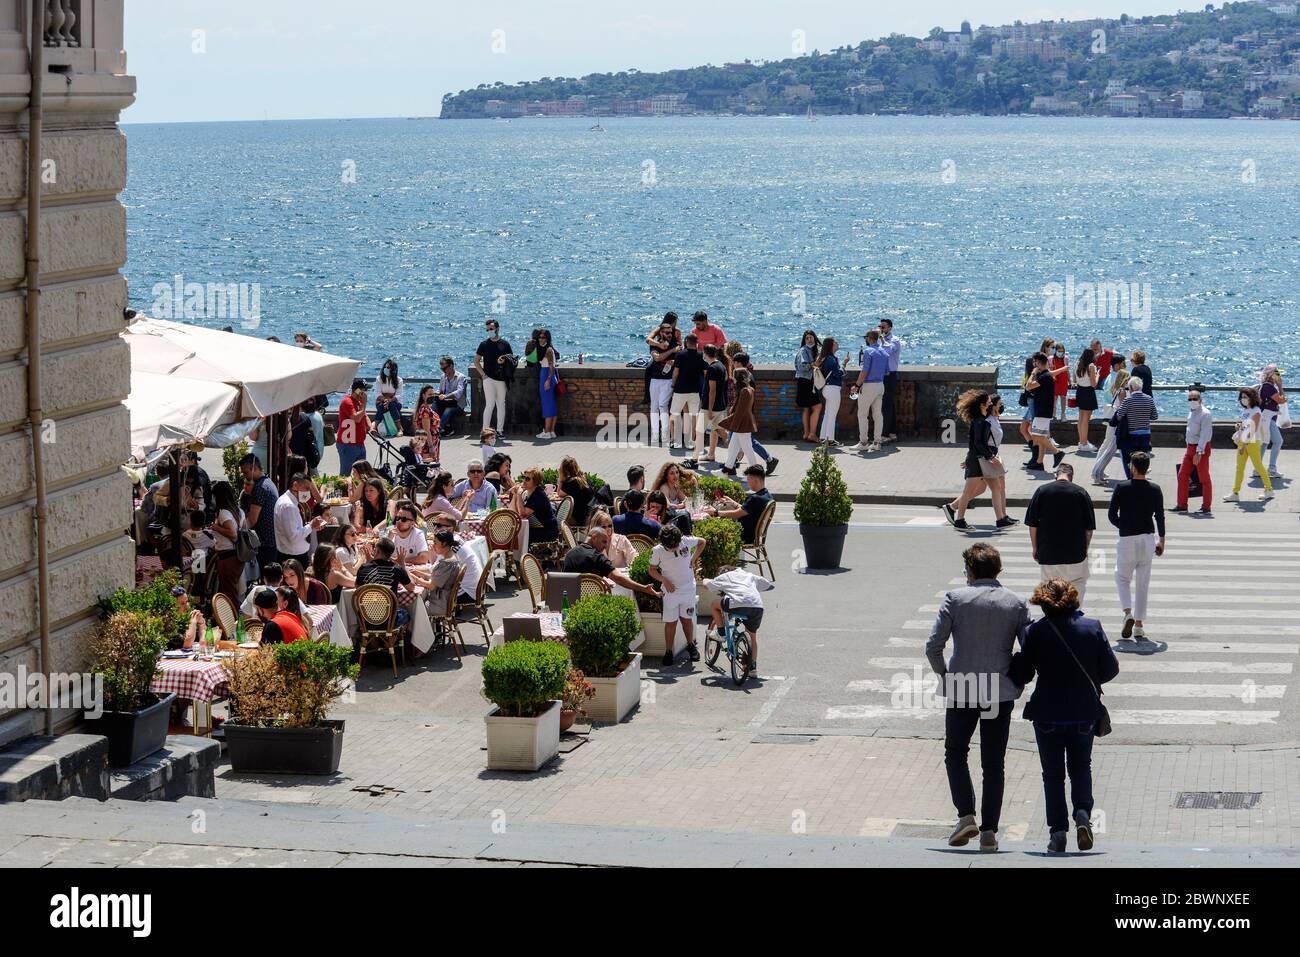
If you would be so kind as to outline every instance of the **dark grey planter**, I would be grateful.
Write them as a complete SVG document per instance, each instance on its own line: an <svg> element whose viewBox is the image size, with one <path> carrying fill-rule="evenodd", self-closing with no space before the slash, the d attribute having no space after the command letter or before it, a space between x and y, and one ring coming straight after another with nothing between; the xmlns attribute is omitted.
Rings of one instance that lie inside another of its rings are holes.
<svg viewBox="0 0 1300 957"><path fill-rule="evenodd" d="M313 774L326 775L336 773L340 764L345 721L327 721L315 728L265 728L225 723L224 732L232 769L239 773L293 774Z"/></svg>
<svg viewBox="0 0 1300 957"><path fill-rule="evenodd" d="M173 692L161 697L151 693L149 697L156 702L138 711L128 712L105 711L99 718L87 718L86 722L89 732L102 735L108 739L108 761L111 768L127 767L165 748L169 726L170 708L176 696Z"/></svg>
<svg viewBox="0 0 1300 957"><path fill-rule="evenodd" d="M799 527L804 547L804 555L807 568L824 570L840 568L843 551L848 528L847 524L827 527L812 526L801 523Z"/></svg>

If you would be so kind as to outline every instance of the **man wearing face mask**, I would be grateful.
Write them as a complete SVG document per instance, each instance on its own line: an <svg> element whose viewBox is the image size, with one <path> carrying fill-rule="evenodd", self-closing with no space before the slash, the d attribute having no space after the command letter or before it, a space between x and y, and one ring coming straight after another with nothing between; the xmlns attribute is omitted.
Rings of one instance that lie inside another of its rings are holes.
<svg viewBox="0 0 1300 957"><path fill-rule="evenodd" d="M275 543L281 565L289 559L296 559L300 562L307 563L312 552L312 534L327 522L321 515L304 524L301 506L311 499L311 480L305 473L294 474L289 487L276 501L274 508L274 523Z"/></svg>
<svg viewBox="0 0 1300 957"><path fill-rule="evenodd" d="M491 420L495 408L497 415L496 431L498 439L505 437L507 390L516 362L511 345L500 336L499 324L496 319L489 318L485 325L488 336L478 347L473 365L481 378L484 394L484 408L482 426L484 430L492 428Z"/></svg>
<svg viewBox="0 0 1300 957"><path fill-rule="evenodd" d="M1186 446L1185 455L1178 473L1177 504L1171 511L1185 514L1188 510L1190 477L1194 470L1198 475L1202 493L1201 513L1207 515L1211 513L1212 494L1210 465L1211 443L1213 433L1212 414L1204 408L1201 393L1194 388L1188 392L1188 418L1185 435Z"/></svg>

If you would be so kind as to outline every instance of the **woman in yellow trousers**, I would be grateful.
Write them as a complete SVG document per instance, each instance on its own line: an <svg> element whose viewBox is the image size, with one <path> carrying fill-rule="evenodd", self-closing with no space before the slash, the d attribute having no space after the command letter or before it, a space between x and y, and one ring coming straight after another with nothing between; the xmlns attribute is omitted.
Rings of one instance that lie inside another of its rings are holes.
<svg viewBox="0 0 1300 957"><path fill-rule="evenodd" d="M1241 418L1234 437L1237 448L1236 473L1232 493L1224 497L1224 502L1240 502L1239 495L1244 479L1246 465L1248 459L1262 479L1265 490L1261 500L1266 502L1274 497L1271 479L1261 457L1261 429L1262 409L1258 392L1252 388L1244 388L1239 391L1239 403L1241 407Z"/></svg>

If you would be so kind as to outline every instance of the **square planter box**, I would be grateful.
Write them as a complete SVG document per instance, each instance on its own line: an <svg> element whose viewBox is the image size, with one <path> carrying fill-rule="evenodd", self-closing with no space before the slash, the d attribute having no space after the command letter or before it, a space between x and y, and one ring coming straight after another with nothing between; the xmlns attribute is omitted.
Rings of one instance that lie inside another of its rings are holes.
<svg viewBox="0 0 1300 957"><path fill-rule="evenodd" d="M153 695L155 702L136 712L117 712L105 711L98 719L86 719L87 728L91 733L105 736L108 740L108 764L113 768L127 767L163 749L166 744L171 706L176 696L172 692L163 696Z"/></svg>
<svg viewBox="0 0 1300 957"><path fill-rule="evenodd" d="M586 677L587 681L595 688L596 694L584 707L591 722L608 723L620 723L639 703L642 653L633 653L627 667L615 678Z"/></svg>
<svg viewBox="0 0 1300 957"><path fill-rule="evenodd" d="M697 620L707 620L711 618L711 606L714 594L701 583L697 582L697 597L696 614Z"/></svg>
<svg viewBox="0 0 1300 957"><path fill-rule="evenodd" d="M559 751L561 701L555 699L543 714L530 718L507 717L499 715L499 709L494 707L485 718L488 756L487 763L488 770L537 771Z"/></svg>
<svg viewBox="0 0 1300 957"><path fill-rule="evenodd" d="M645 640L639 649L647 661L654 662L661 658L666 648L664 623L662 615L642 612L640 615L645 635ZM686 649L686 640L684 632L679 623L675 631L673 651L675 656Z"/></svg>
<svg viewBox="0 0 1300 957"><path fill-rule="evenodd" d="M328 775L337 772L340 762L345 725L344 721L327 721L315 728L265 728L225 723L224 729L232 770L238 773L293 774L315 774Z"/></svg>

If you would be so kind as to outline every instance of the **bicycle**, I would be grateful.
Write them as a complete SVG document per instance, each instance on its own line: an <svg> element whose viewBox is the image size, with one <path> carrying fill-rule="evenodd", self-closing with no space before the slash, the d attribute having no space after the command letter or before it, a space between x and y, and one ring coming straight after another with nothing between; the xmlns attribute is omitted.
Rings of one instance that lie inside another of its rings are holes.
<svg viewBox="0 0 1300 957"><path fill-rule="evenodd" d="M751 648L748 634L744 621L738 616L724 609L724 629L721 636L710 634L706 636L706 661L709 666L713 667L725 644L726 653L730 661L730 668L733 681L737 686L743 685L750 675Z"/></svg>

